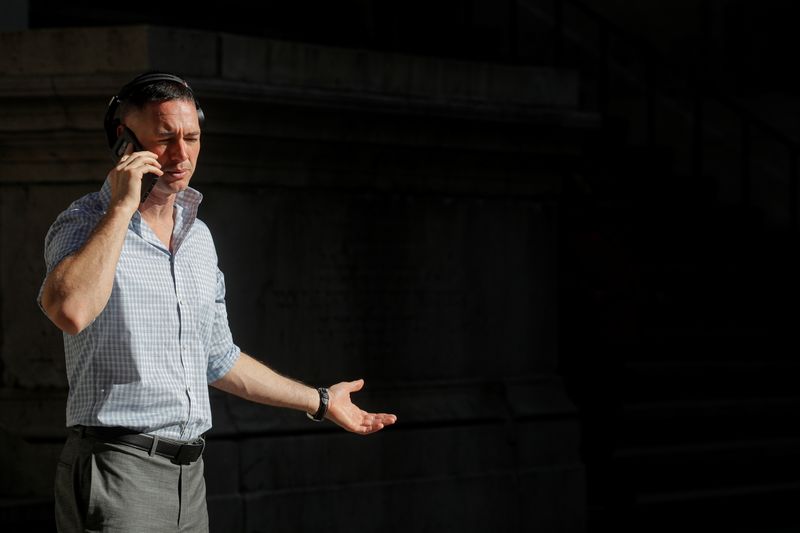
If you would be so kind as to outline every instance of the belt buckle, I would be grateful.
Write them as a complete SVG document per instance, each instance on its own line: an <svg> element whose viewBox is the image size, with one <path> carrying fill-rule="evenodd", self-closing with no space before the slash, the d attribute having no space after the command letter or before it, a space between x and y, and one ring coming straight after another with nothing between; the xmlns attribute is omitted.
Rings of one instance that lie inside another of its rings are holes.
<svg viewBox="0 0 800 533"><path fill-rule="evenodd" d="M205 440L200 436L201 445L191 444L184 444L180 446L177 453L174 458L174 463L182 465L188 465L195 461L201 457L205 447ZM198 446L200 446L200 452L195 452Z"/></svg>

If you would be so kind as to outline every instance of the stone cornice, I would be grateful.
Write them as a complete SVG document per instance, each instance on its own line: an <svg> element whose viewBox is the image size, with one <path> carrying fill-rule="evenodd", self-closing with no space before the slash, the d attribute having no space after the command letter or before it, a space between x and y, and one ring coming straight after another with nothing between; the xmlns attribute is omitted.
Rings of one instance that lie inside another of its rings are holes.
<svg viewBox="0 0 800 533"><path fill-rule="evenodd" d="M122 26L118 27L53 29L0 33L0 46L9 52L0 57L0 98L29 97L111 95L134 74L151 68L176 71L187 77L204 98L261 100L279 103L295 103L342 107L352 106L388 110L471 115L476 113L512 119L535 120L586 120L586 115L578 112L578 77L574 71L540 67L503 65L322 46L199 31L147 26Z"/></svg>

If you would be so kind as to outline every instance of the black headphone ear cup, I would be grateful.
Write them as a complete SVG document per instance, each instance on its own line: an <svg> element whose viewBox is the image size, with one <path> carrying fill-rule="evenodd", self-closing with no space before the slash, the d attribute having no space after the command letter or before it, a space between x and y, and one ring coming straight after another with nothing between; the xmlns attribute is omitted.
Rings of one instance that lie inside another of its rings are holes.
<svg viewBox="0 0 800 533"><path fill-rule="evenodd" d="M205 116L203 110L198 106L196 108L197 110L199 126L200 124L201 128L204 124L205 120Z"/></svg>

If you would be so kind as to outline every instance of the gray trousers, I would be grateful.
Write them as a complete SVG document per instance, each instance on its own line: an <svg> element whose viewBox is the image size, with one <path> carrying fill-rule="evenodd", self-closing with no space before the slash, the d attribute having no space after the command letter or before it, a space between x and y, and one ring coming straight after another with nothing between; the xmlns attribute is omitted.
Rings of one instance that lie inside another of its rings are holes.
<svg viewBox="0 0 800 533"><path fill-rule="evenodd" d="M176 465L166 458L121 444L102 441L72 430L59 459L55 481L55 512L58 531L63 533L90 532L136 533L145 531L149 533L208 532L208 520L202 458L189 465Z"/></svg>

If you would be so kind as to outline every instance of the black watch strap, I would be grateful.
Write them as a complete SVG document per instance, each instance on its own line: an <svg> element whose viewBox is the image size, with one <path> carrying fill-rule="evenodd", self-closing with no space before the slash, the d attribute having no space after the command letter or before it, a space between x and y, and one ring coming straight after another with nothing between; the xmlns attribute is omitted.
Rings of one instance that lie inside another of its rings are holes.
<svg viewBox="0 0 800 533"><path fill-rule="evenodd" d="M321 387L317 389L320 397L320 403L317 412L313 415L306 413L308 417L312 420L317 422L321 422L324 418L327 412L329 403L329 393L328 388Z"/></svg>

